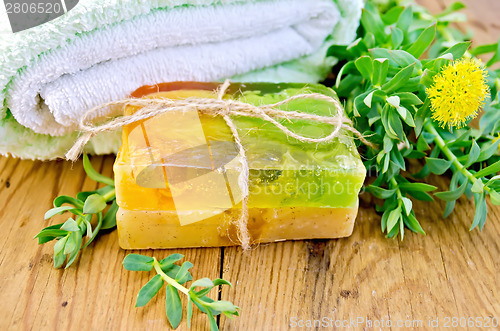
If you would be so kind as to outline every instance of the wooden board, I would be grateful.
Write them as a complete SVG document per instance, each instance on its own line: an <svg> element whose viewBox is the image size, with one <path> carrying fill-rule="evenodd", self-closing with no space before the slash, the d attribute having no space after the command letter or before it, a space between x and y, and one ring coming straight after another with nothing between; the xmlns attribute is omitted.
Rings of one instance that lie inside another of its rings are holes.
<svg viewBox="0 0 500 331"><path fill-rule="evenodd" d="M319 320L324 323L342 323L363 328L372 323L407 321L428 330L428 322L439 317L439 326L444 327L445 317L495 317L500 318L500 224L500 208L489 204L488 220L483 231L468 231L473 217L473 203L462 197L458 202L455 212L447 219L441 218L442 202L415 203L415 209L427 236L407 232L403 241L385 238L380 231L380 216L374 212L373 203L367 194L362 194L360 210L353 235L345 239L288 242L262 245L243 253L240 248L176 250L194 264L193 277L228 278L234 285L234 289L224 289L220 296L241 306L241 316L232 321L221 317L220 325L223 330L277 330L288 329L301 322ZM167 325L164 309L164 291L144 308L134 308L137 292L151 274L125 271L120 263L127 253L118 247L116 232L106 234L86 249L74 266L66 270L55 270L52 266L52 244L40 246L32 238L47 222L42 218L54 197L61 194L74 195L83 189L93 189L97 184L85 178L81 163L24 161L2 157L0 161L0 225L2 237L0 244L0 330L71 330L75 329L138 330L165 330ZM500 1L469 1L471 24L481 42L493 42L500 34L500 27L496 22ZM113 157L95 157L92 161L96 167L109 176L112 172ZM206 316L195 313L193 330L208 330ZM420 1L436 10L449 1ZM161 258L173 251L158 250L141 252ZM433 183L443 189L447 186L448 179L433 177ZM179 329L186 330L184 321Z"/></svg>

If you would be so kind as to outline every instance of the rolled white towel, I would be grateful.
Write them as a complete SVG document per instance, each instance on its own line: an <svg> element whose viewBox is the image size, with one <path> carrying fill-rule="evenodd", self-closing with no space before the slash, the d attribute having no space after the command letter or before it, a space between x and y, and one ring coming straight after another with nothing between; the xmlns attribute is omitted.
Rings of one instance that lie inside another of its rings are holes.
<svg viewBox="0 0 500 331"><path fill-rule="evenodd" d="M131 92L142 85L181 80L212 81L234 76L241 80L294 81L314 82L321 79L333 60L324 58L326 49L333 42L345 43L352 40L360 13L361 1L304 0L231 1L215 4L210 0L196 1L196 6L177 6L183 1L141 2L132 0L107 2L93 0L83 1L67 14L41 26L5 38L1 41L8 44L0 58L0 98L4 106L0 115L5 117L0 124L0 153L29 158L47 159L61 156L74 139L76 124L84 111L102 103L127 97ZM116 150L118 139L101 139L88 146L93 152L108 153ZM6 133L18 135L24 146L11 137L6 137ZM338 38L331 38L333 30L340 30L343 34ZM53 146L42 148L48 142Z"/></svg>

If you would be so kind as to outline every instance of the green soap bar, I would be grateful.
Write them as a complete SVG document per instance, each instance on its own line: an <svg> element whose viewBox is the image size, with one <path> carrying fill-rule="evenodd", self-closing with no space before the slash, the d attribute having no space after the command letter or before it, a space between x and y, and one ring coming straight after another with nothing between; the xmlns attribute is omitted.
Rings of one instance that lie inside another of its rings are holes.
<svg viewBox="0 0 500 331"><path fill-rule="evenodd" d="M365 178L366 172L350 132L342 129L338 137L327 143L315 143L303 142L288 136L273 124L262 119L242 116L231 116L243 144L250 170L248 208L306 207L349 208L357 206L357 198ZM214 170L214 161L221 162L216 168L230 160L238 153L230 129L220 116L199 115L203 135L210 146L211 170L203 153L206 146L201 145L166 156L162 149L166 145L171 147L173 134L181 146L194 137L195 127L171 125L167 134L164 128L155 128L155 117L144 122L144 133L151 136L145 140L158 141L163 147L152 144L146 148L138 148L131 135L125 137L118 161L115 165L117 185L117 197L119 205L130 210L171 210L173 205L171 200L174 185L186 178L193 178ZM230 85L224 97L258 106L272 104L302 93L318 93L337 98L333 90L318 84L305 84L235 83ZM296 111L324 116L333 116L336 112L332 103L308 98L294 100L278 107L286 111ZM276 119L290 130L305 137L317 138L327 136L334 129L331 125L304 120ZM214 90L220 85L216 83L178 83L171 85L161 86L156 91L192 90L194 98L197 90ZM193 187L194 197L210 189L209 184ZM218 206L202 205L192 201L193 210L217 208ZM138 187L133 187L126 178L132 172ZM239 162L233 162L233 177L240 167ZM137 196L133 204L130 196ZM132 170L143 169L139 174ZM151 157L143 157L150 152ZM171 135L167 139L162 135Z"/></svg>
<svg viewBox="0 0 500 331"><path fill-rule="evenodd" d="M339 137L327 143L316 143L302 142L288 136L273 124L261 119L240 116L233 118L245 148L250 170L250 189L249 206L258 208L289 207L297 206L306 207L353 207L356 203L358 194L363 184L366 172L350 133L342 129ZM322 85L247 83L232 96L233 99L258 106L276 103L296 95L306 93L320 93L337 99L334 91ZM281 119L280 122L293 132L306 137L317 138L327 136L333 129L332 125L304 120L295 120ZM284 110L308 113L324 116L336 115L332 104L326 101L310 99L299 99L278 107ZM217 128L204 123L205 133L212 139L230 139L230 132L220 129L226 125L221 121L215 121ZM218 133L210 136L213 131Z"/></svg>

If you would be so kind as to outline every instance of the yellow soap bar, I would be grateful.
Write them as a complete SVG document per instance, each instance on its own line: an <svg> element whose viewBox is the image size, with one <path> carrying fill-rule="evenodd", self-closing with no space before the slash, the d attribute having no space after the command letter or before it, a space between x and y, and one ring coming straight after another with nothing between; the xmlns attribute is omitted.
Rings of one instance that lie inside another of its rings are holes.
<svg viewBox="0 0 500 331"><path fill-rule="evenodd" d="M179 219L176 211L131 211L120 208L117 214L117 223L120 247L127 249L169 248L192 247L211 247L239 245L236 228L233 221L239 217L239 210L233 209L198 222L183 226L179 226ZM290 240L336 238L351 236L358 208L357 204L351 208L320 208L298 207L272 208L249 208L249 215L248 228L252 243L265 243Z"/></svg>

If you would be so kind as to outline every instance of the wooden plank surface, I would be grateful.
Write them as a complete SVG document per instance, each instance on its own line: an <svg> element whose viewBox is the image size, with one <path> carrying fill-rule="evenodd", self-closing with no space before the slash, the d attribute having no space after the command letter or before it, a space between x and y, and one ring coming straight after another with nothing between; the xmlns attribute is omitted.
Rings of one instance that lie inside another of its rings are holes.
<svg viewBox="0 0 500 331"><path fill-rule="evenodd" d="M373 202L367 194L362 194L360 210L352 237L343 239L288 242L262 245L243 253L240 248L176 250L194 263L193 276L216 278L220 276L233 282L235 289L224 289L220 296L242 307L241 316L232 321L221 318L220 325L223 330L287 330L300 321L321 320L327 323L361 321L365 324L351 324L363 329L368 321L422 321L424 329L429 329L427 322L438 318L441 327L445 317L500 317L500 223L500 208L489 204L488 220L483 231L468 231L473 215L473 203L464 198L458 200L455 212L446 221L441 218L442 202L415 203L415 209L427 236L406 233L404 241L386 239L380 231L380 217L374 212ZM66 270L54 270L52 266L52 244L40 246L32 238L44 225L43 216L54 197L61 194L74 195L83 189L92 189L97 184L85 178L81 163L23 161L2 157L0 161L0 225L2 237L0 244L0 330L74 330L78 329L133 330L164 330L167 324L164 311L163 292L144 308L134 308L136 293L148 279L149 273L129 272L123 269L121 263L127 253L118 247L116 232L106 234L88 248L72 267ZM495 17L500 11L500 1L468 0L469 27L473 28L479 42L494 42L500 35L500 28ZM106 174L111 175L113 157L93 157L93 164ZM195 313L193 330L208 330L205 316ZM450 1L420 0L436 12ZM447 178L433 177L433 183L443 189L447 187ZM173 251L158 250L144 252L162 258ZM179 329L186 330L184 321Z"/></svg>

